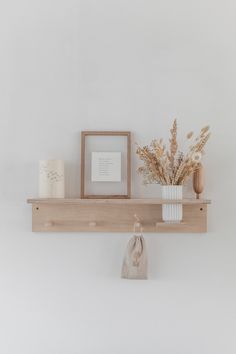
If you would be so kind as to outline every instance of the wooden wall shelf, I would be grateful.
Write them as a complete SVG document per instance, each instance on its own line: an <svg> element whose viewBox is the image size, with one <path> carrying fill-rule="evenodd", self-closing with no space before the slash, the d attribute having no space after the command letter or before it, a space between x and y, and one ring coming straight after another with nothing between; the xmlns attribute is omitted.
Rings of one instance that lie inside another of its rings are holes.
<svg viewBox="0 0 236 354"><path fill-rule="evenodd" d="M132 232L135 220L134 215L136 214L140 218L144 232L179 233L202 233L207 232L207 205L210 204L210 200L196 199L170 200L154 199L29 199L28 203L32 204L32 230L35 232ZM178 203L183 204L183 222L176 224L167 224L162 221L162 204L171 204Z"/></svg>

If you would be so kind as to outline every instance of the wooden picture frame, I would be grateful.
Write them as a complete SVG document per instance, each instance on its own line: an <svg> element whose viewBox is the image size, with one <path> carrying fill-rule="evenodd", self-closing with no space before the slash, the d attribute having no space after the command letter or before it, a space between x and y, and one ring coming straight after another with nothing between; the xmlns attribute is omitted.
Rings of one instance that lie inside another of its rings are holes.
<svg viewBox="0 0 236 354"><path fill-rule="evenodd" d="M81 134L81 198L84 199L129 199L131 196L131 131L82 131ZM126 159L126 163L127 167L126 174L127 183L126 188L126 194L97 194L88 194L86 191L86 180L85 176L86 172L86 138L91 137L103 137L101 136L108 137L127 137L126 153L127 151Z"/></svg>

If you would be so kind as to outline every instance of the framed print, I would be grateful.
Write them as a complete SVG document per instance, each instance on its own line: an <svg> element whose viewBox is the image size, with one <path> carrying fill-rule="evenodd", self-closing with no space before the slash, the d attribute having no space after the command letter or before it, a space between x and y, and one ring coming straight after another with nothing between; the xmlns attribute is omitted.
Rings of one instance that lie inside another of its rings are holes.
<svg viewBox="0 0 236 354"><path fill-rule="evenodd" d="M81 198L104 198L130 198L131 194L131 133L127 131L83 131L81 134Z"/></svg>

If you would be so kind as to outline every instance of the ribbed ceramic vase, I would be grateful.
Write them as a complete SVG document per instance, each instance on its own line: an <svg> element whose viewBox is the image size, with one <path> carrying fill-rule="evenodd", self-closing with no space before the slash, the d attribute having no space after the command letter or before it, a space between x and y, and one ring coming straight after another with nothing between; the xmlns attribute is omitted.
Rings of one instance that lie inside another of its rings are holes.
<svg viewBox="0 0 236 354"><path fill-rule="evenodd" d="M39 163L39 198L64 198L64 184L65 186L64 179L64 160L40 160Z"/></svg>
<svg viewBox="0 0 236 354"><path fill-rule="evenodd" d="M163 204L162 207L162 217L164 222L169 223L178 223L182 221L183 215L183 208L182 204ZM181 200L183 197L183 186L181 185L163 185L162 188L162 199L171 200Z"/></svg>

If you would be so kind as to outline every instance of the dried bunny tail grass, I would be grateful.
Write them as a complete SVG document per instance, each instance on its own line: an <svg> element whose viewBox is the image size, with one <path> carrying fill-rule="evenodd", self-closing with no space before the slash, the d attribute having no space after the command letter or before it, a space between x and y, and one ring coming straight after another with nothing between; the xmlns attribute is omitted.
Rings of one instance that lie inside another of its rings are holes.
<svg viewBox="0 0 236 354"><path fill-rule="evenodd" d="M193 132L189 132L186 136L187 139L191 139L193 137L194 133Z"/></svg>

